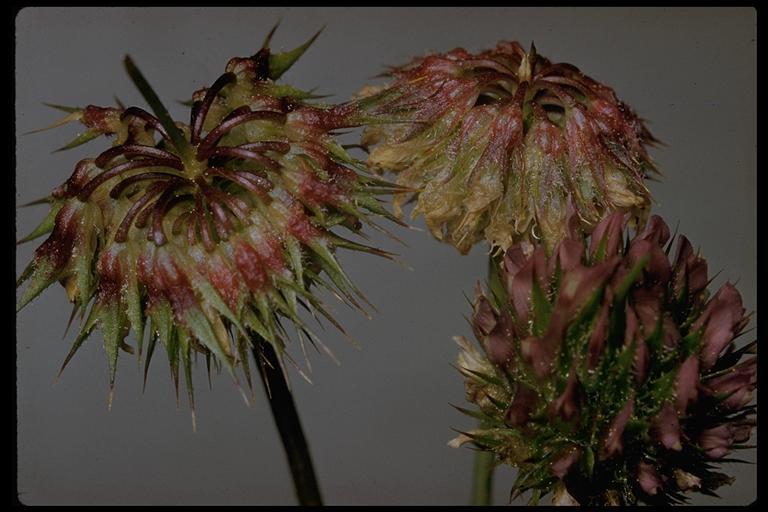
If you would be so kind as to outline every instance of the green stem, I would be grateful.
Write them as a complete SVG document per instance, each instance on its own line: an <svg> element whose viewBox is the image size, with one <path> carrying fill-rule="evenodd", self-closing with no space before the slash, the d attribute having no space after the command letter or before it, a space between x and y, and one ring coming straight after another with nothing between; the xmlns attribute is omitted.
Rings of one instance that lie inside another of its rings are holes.
<svg viewBox="0 0 768 512"><path fill-rule="evenodd" d="M491 452L477 450L475 454L473 476L472 505L477 506L487 506L492 504L492 489L495 454Z"/></svg>
<svg viewBox="0 0 768 512"><path fill-rule="evenodd" d="M308 447L292 395L286 381L278 358L272 346L257 335L253 336L254 346L253 351L268 398L273 417L281 438L292 476L296 495L301 506L322 506L322 500Z"/></svg>

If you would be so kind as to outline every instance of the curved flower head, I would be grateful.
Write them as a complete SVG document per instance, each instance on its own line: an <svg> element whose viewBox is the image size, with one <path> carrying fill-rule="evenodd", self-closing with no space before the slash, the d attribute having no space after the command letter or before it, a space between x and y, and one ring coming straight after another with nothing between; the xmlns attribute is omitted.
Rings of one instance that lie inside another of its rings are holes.
<svg viewBox="0 0 768 512"><path fill-rule="evenodd" d="M463 254L482 238L504 250L518 241L542 242L550 251L565 235L569 208L576 211L582 228L588 232L607 214L617 210L631 213L644 222L651 197L642 180L655 169L645 149L655 140L634 112L616 97L612 89L593 80L569 64L553 64L533 49L526 53L517 42L499 42L495 49L473 54L459 48L444 54L430 55L391 70L393 82L384 88L368 88L354 105L362 121L383 123L366 127L362 144L372 146L368 162L374 168L398 172L398 183L414 190L418 200L413 215L422 214L434 236L455 246ZM406 193L395 197L396 209L408 198Z"/></svg>
<svg viewBox="0 0 768 512"><path fill-rule="evenodd" d="M634 504L639 501L659 504L686 501L682 491L697 490L709 493L731 479L713 470L730 452L748 441L755 423L756 405L750 405L756 385L756 341L737 348L736 340L748 322L739 292L727 282L710 298L706 264L683 235L678 237L674 257L668 257L674 241L661 217L652 216L645 229L624 241L628 214L615 213L600 222L589 239L575 232L559 243L549 256L542 245L526 256L519 243L509 248L491 277L488 292L477 291L471 322L481 349L463 342L459 365L466 382L466 398L478 408L467 412L488 426L465 434L453 445L468 442L495 453L499 461L520 468L514 492L534 491L534 497L553 492L557 501L567 494L583 505Z"/></svg>
<svg viewBox="0 0 768 512"><path fill-rule="evenodd" d="M375 194L388 190L388 184L358 171L365 169L336 142L332 131L346 124L337 107L307 104L310 94L275 81L312 42L286 53L273 54L265 47L252 57L231 59L222 75L211 86L194 93L189 124L173 121L129 57L126 68L156 114L134 107L70 109L65 121L80 120L88 130L66 147L72 147L103 134L115 137L112 147L77 164L72 176L50 194L51 213L25 241L49 233L18 282L29 282L18 306L22 308L56 280L62 283L84 322L65 364L97 325L103 333L113 387L119 349L133 351L124 339L132 329L142 353L145 326L149 325L147 367L158 340L167 352L176 383L180 367L185 370L191 400L191 356L198 351L236 375L235 368L242 368L250 385L248 357L254 335L272 344L279 354L284 354L287 322L295 324L300 338L305 334L313 344L320 343L300 317L299 307L326 317L344 332L309 288L313 285L324 286L356 308L362 298L333 255L338 246L385 256L390 254L341 237L333 228L345 228L355 234L376 215L393 218L380 204Z"/></svg>

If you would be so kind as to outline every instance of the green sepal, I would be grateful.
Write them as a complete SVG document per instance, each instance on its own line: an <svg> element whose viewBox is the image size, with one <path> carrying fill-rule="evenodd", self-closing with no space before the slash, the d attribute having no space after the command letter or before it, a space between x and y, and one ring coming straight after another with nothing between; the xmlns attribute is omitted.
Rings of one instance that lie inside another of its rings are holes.
<svg viewBox="0 0 768 512"><path fill-rule="evenodd" d="M242 372L246 380L249 390L253 392L252 378L250 368L250 361L251 345L250 338L247 336L237 334L236 343L239 357L243 368Z"/></svg>
<svg viewBox="0 0 768 512"><path fill-rule="evenodd" d="M491 293L492 305L498 310L502 304L506 304L510 301L507 293L506 286L502 283L500 269L504 259L494 258L493 256L489 256L488 267L488 286Z"/></svg>
<svg viewBox="0 0 768 512"><path fill-rule="evenodd" d="M67 144L55 150L54 153L69 150L84 144L100 136L102 134L98 131L94 130L87 130L80 134L74 139Z"/></svg>
<svg viewBox="0 0 768 512"><path fill-rule="evenodd" d="M646 416L655 416L661 409L664 403L673 397L674 391L679 368L675 368L661 374L660 376L647 382L641 395L638 400L638 405L643 408Z"/></svg>
<svg viewBox="0 0 768 512"><path fill-rule="evenodd" d="M607 245L609 231L606 230L599 242L597 250L595 252L593 259L594 262L602 262L606 259Z"/></svg>
<svg viewBox="0 0 768 512"><path fill-rule="evenodd" d="M375 247L362 244L344 238L334 233L326 233L326 236L333 244L335 247L339 247L359 252L364 252L386 258L391 260L396 256L395 254Z"/></svg>
<svg viewBox="0 0 768 512"><path fill-rule="evenodd" d="M194 411L195 407L194 398L194 391L192 373L191 356L191 340L188 334L183 330L178 330L178 344L181 355L181 359L184 370L185 383L187 388L188 401L191 410Z"/></svg>
<svg viewBox="0 0 768 512"><path fill-rule="evenodd" d="M589 477L593 476L595 461L595 456L594 452L591 447L587 446L584 449L583 466L583 470L585 474Z"/></svg>
<svg viewBox="0 0 768 512"><path fill-rule="evenodd" d="M51 103L43 102L43 105L58 110L68 113L82 112L84 108L78 107L72 107L56 104Z"/></svg>
<svg viewBox="0 0 768 512"><path fill-rule="evenodd" d="M303 283L304 278L303 271L302 253L300 243L294 237L285 237L284 243L286 248L286 252L297 283Z"/></svg>
<svg viewBox="0 0 768 512"><path fill-rule="evenodd" d="M497 399L490 395L489 393L485 392L484 394L485 396L494 406L495 407L501 411L505 411L509 406L509 403L505 403L505 402Z"/></svg>
<svg viewBox="0 0 768 512"><path fill-rule="evenodd" d="M476 411L464 408L456 405L449 404L454 408L461 413L473 418L477 419L481 421L486 421L492 423L496 421L496 419L481 411Z"/></svg>
<svg viewBox="0 0 768 512"><path fill-rule="evenodd" d="M89 315L85 323L81 329L73 344L63 362L58 373L59 378L69 362L92 332L97 322L99 310L95 303L91 308Z"/></svg>
<svg viewBox="0 0 768 512"><path fill-rule="evenodd" d="M17 283L17 287L26 280L30 281L16 308L17 313L33 300L49 286L57 280L63 269L54 269L46 257L36 257L28 266L25 270Z"/></svg>
<svg viewBox="0 0 768 512"><path fill-rule="evenodd" d="M356 203L360 206L374 214L382 216L393 222L402 226L407 226L407 224L384 208L376 198L368 195L356 197Z"/></svg>
<svg viewBox="0 0 768 512"><path fill-rule="evenodd" d="M344 272L332 253L328 248L325 242L321 240L313 240L306 244L318 258L315 260L321 268L329 277L338 290L343 294L348 301L358 309L363 310L354 297L356 295L365 301L360 291L354 286L349 278Z"/></svg>
<svg viewBox="0 0 768 512"><path fill-rule="evenodd" d="M167 348L172 335L174 319L172 310L170 304L165 301L155 303L148 312L151 322L150 332L151 331L144 372L144 386L146 386L147 374L157 341L159 340L163 346Z"/></svg>
<svg viewBox="0 0 768 512"><path fill-rule="evenodd" d="M179 406L179 351L180 347L179 340L179 329L172 327L170 335L164 344L165 346L174 387L177 407Z"/></svg>
<svg viewBox="0 0 768 512"><path fill-rule="evenodd" d="M101 304L97 303L94 307L99 308L99 314L98 314L104 341L104 345L107 356L109 369L110 389L114 387L119 349L128 332L127 325L127 320L119 302L116 300Z"/></svg>
<svg viewBox="0 0 768 512"><path fill-rule="evenodd" d="M269 55L268 72L269 79L275 80L282 76L305 52L313 43L324 29L323 27L305 43L290 51L286 52ZM268 45L269 40L266 41Z"/></svg>
<svg viewBox="0 0 768 512"><path fill-rule="evenodd" d="M533 279L532 285L531 296L533 319L532 330L533 336L541 337L547 329L552 308L546 296L539 285L538 279Z"/></svg>
<svg viewBox="0 0 768 512"><path fill-rule="evenodd" d="M183 318L192 335L197 339L216 356L216 358L225 364L227 369L232 373L233 367L233 362L231 357L224 350L222 344L228 340L221 340L205 314L198 308L192 307L183 313Z"/></svg>
<svg viewBox="0 0 768 512"><path fill-rule="evenodd" d="M274 346L275 342L273 333L261 322L256 314L247 306L243 311L243 324L249 329L257 333L262 338Z"/></svg>
<svg viewBox="0 0 768 512"><path fill-rule="evenodd" d="M650 259L650 256L644 254L633 266L615 290L615 303L619 303L623 302L627 294L640 275L644 268L648 263Z"/></svg>
<svg viewBox="0 0 768 512"><path fill-rule="evenodd" d="M468 373L481 381L491 385L500 386L504 385L502 381L496 377L488 375L484 373L466 368L460 368L460 371L465 374Z"/></svg>
<svg viewBox="0 0 768 512"><path fill-rule="evenodd" d="M64 204L64 201L57 201L52 203L50 211L40 224L30 233L26 236L18 241L17 244L26 243L52 231L55 225L55 219Z"/></svg>
<svg viewBox="0 0 768 512"><path fill-rule="evenodd" d="M265 95L277 98L292 98L298 100L318 99L326 96L322 95L315 95L310 92L303 90L288 84L266 82L262 83L259 83L259 87Z"/></svg>
<svg viewBox="0 0 768 512"><path fill-rule="evenodd" d="M229 320L243 335L247 334L243 326L236 315L230 309L215 289L206 279L194 274L191 280L192 287L203 297L205 303L209 304L219 313ZM189 265L195 263L190 259L184 257L184 261ZM193 266L188 268L195 268Z"/></svg>
<svg viewBox="0 0 768 512"><path fill-rule="evenodd" d="M123 286L121 298L125 308L127 316L135 335L137 341L139 357L143 351L144 327L144 314L142 306L142 300L137 275L133 270L128 271L127 286Z"/></svg>
<svg viewBox="0 0 768 512"><path fill-rule="evenodd" d="M96 281L93 268L98 245L97 232L98 226L93 229L84 229L81 231L80 242L74 247L71 259L72 264L71 273L74 276L78 295L74 298L77 303L83 305L89 301L95 292L96 288ZM87 219L97 217L87 210L97 210L97 206L88 204L83 206L83 218Z"/></svg>
<svg viewBox="0 0 768 512"><path fill-rule="evenodd" d="M155 348L158 337L154 332L150 332L147 349L145 362L144 367L144 373L143 378L142 391L145 391L147 382L148 371L150 362L154 353Z"/></svg>
<svg viewBox="0 0 768 512"><path fill-rule="evenodd" d="M682 360L689 356L698 353L702 336L703 336L703 328L702 330L689 332L680 342L680 356Z"/></svg>

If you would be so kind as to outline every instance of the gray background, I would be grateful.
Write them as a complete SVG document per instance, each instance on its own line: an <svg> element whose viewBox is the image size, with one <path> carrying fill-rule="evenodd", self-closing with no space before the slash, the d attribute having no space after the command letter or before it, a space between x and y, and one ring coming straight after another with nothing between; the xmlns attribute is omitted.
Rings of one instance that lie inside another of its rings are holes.
<svg viewBox="0 0 768 512"><path fill-rule="evenodd" d="M292 49L325 23L328 28L285 80L298 86L335 94L331 101L344 101L388 64L400 64L418 54L462 46L474 51L493 46L498 39L518 39L525 47L533 39L540 53L556 61L570 62L606 84L650 122L653 133L668 145L652 153L665 173L664 182L650 185L658 203L654 209L701 247L712 272L724 270L715 284L737 279L748 310L756 310L756 12L752 9L588 9L460 8L440 9L256 8L250 9L26 8L16 20L17 134L52 123L59 114L41 105L42 101L71 105L110 104L115 93L126 103L144 104L121 67L123 55L130 52L177 119L188 120L188 110L172 102L215 80L230 57L253 54L276 19L284 18L272 48ZM121 356L114 406L107 411L107 366L98 335L85 345L56 385L53 380L75 334L61 338L70 311L63 289L56 285L18 315L18 471L20 499L27 504L293 504L292 488L280 444L260 387L251 408L246 407L226 376L217 376L209 391L203 366L196 371L198 431L193 433L184 399L177 410L163 353L154 360L146 394L141 395L141 374L134 356ZM313 386L293 375L294 391L328 504L465 504L468 499L472 451L446 447L452 428L471 428L472 422L448 406L463 403L463 385L452 364L457 352L451 336L471 333L462 316L470 311L463 297L486 272L483 246L464 257L422 232L397 230L407 248L375 235L378 245L399 252L414 271L366 255L341 253L343 266L380 311L371 321L334 303L338 317L363 346L359 352L328 328L324 338L343 362L339 368L325 356L313 357ZM105 143L96 141L68 153L49 153L75 136L75 127L17 138L17 203L39 198L68 177L78 159L97 154ZM694 503L745 504L755 498L754 466L730 466L737 483L722 490L723 502L696 497ZM26 235L45 213L44 206L18 209L17 234ZM497 472L495 502L505 504L514 473L505 468ZM16 265L26 264L37 243L20 246ZM753 451L741 454L754 461Z"/></svg>

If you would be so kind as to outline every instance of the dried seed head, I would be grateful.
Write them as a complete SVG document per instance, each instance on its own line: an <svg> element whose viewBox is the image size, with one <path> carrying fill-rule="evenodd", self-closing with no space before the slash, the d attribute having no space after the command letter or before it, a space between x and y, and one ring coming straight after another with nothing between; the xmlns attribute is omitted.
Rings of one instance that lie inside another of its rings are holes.
<svg viewBox="0 0 768 512"><path fill-rule="evenodd" d="M124 340L132 328L142 353L144 325L150 323L147 365L158 340L169 354L173 376L178 385L179 356L185 371L191 400L190 362L192 352L201 352L231 372L241 367L250 385L248 361L252 336L260 336L284 355L286 340L285 319L295 325L303 344L303 333L313 344L321 343L300 317L299 306L325 317L343 331L309 287L323 285L347 303L359 308L362 296L347 277L333 254L336 248L343 247L389 257L389 253L341 237L332 228L343 227L357 234L364 223L378 227L371 217L392 217L380 204L375 194L391 191L389 184L372 176L337 143L331 131L346 124L338 107L308 104L311 94L274 81L305 51L308 44L283 54L272 54L266 46L252 57L232 59L213 85L194 94L189 125L173 121L130 58L125 59L127 70L155 112L155 116L138 107L68 109L67 121L81 120L89 137L78 137L68 148L100 135L114 135L114 145L96 157L79 161L72 176L51 194L51 213L27 240L51 232L18 282L29 282L18 306L22 308L53 282L60 281L85 320L67 361L98 324L104 335L113 385L119 348L131 350Z"/></svg>
<svg viewBox="0 0 768 512"><path fill-rule="evenodd" d="M642 223L646 217L651 197L642 180L655 169L645 148L656 141L633 111L617 98L612 89L593 80L569 64L553 64L534 50L527 52L516 42L500 42L495 49L472 54L460 48L444 54L429 55L390 71L393 82L380 90L370 89L352 103L360 123L371 123L363 134L363 144L373 147L368 160L372 167L398 173L398 183L414 190L418 200L413 215L422 214L434 236L451 244L464 254L482 238L503 250L522 240L542 243L550 250L567 235L568 209L576 211L579 225L588 233L604 215L618 210L632 213ZM396 209L407 199L407 192L395 197Z"/></svg>

